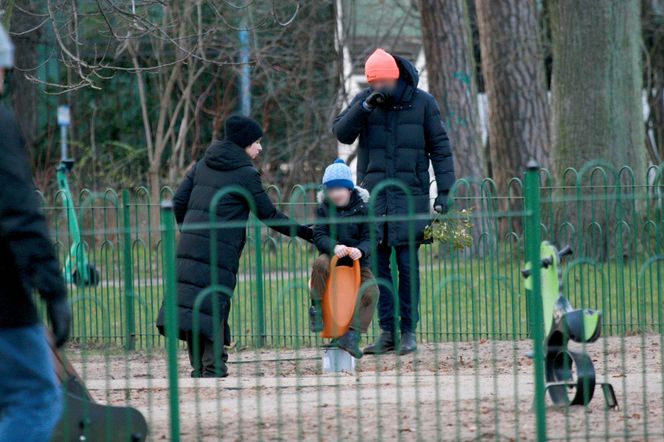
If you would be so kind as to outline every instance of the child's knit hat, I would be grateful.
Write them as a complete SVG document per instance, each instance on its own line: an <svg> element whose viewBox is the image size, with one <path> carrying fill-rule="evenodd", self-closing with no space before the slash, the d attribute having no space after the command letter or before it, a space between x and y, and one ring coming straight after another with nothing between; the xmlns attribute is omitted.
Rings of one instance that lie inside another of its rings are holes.
<svg viewBox="0 0 664 442"><path fill-rule="evenodd" d="M352 174L350 167L345 164L344 160L338 159L326 168L323 176L322 183L325 188L342 187L353 190L354 186Z"/></svg>

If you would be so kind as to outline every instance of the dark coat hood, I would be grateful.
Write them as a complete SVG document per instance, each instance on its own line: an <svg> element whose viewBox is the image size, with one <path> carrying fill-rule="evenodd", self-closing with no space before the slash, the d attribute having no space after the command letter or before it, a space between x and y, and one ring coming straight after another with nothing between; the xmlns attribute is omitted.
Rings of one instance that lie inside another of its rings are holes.
<svg viewBox="0 0 664 442"><path fill-rule="evenodd" d="M222 171L236 170L242 167L253 167L250 157L246 154L245 150L236 144L228 140L215 140L206 151L204 160L206 165L212 169Z"/></svg>
<svg viewBox="0 0 664 442"><path fill-rule="evenodd" d="M400 72L399 86L396 87L403 89L395 94L398 102L407 102L412 99L419 83L419 74L414 64L410 61L398 55L391 54L395 59Z"/></svg>

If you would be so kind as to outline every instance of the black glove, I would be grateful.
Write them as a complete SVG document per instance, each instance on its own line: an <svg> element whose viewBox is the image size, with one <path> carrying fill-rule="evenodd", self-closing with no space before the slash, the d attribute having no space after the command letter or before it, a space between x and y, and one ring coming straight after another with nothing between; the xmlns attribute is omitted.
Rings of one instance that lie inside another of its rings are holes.
<svg viewBox="0 0 664 442"><path fill-rule="evenodd" d="M448 209L448 194L446 193L439 193L434 202L434 209L437 213L442 214L443 214L447 213Z"/></svg>
<svg viewBox="0 0 664 442"><path fill-rule="evenodd" d="M71 318L71 314L70 307L66 299L59 298L61 299L52 300L47 303L47 313L51 323L56 347L59 348L68 340Z"/></svg>
<svg viewBox="0 0 664 442"><path fill-rule="evenodd" d="M298 229L297 236L306 241L310 243L313 243L313 230L311 227L302 225Z"/></svg>
<svg viewBox="0 0 664 442"><path fill-rule="evenodd" d="M373 110L377 106L384 104L389 96L383 91L374 91L364 100L363 104L364 108L368 110Z"/></svg>

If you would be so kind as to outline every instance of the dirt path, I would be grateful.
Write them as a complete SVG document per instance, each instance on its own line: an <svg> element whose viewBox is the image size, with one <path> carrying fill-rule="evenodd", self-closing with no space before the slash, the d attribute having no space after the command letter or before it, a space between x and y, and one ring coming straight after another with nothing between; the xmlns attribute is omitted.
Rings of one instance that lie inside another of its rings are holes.
<svg viewBox="0 0 664 442"><path fill-rule="evenodd" d="M314 349L295 351L245 351L231 355L231 377L221 380L188 378L187 359L181 354L179 387L182 440L281 440L397 440L517 440L534 439L533 386L532 362L524 356L528 342L483 342L474 343L423 345L417 355L399 358L392 355L379 358L363 357L355 374L323 375L320 369L320 352ZM587 348L595 362L599 379L614 384L621 406L619 411L605 411L600 390L588 409L572 408L568 411L549 408L547 417L550 436L592 437L615 440L645 440L643 433L651 433L651 440L664 440L662 361L659 336L603 339ZM106 358L75 353L69 357L86 377L88 386L98 400L119 404L129 402L143 411L150 422L153 440L168 440L168 391L163 354L135 354L127 358L122 354Z"/></svg>

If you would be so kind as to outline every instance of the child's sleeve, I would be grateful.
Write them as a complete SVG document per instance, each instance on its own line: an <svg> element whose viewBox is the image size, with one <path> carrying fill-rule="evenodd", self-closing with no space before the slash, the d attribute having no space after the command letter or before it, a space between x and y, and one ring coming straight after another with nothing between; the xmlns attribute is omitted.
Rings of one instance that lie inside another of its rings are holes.
<svg viewBox="0 0 664 442"><path fill-rule="evenodd" d="M360 241L356 247L362 252L363 257L368 257L370 253L371 247L371 229L376 228L375 223L369 222L367 218L368 216L368 211L364 211L361 215L365 218L360 223L360 228L361 236Z"/></svg>

